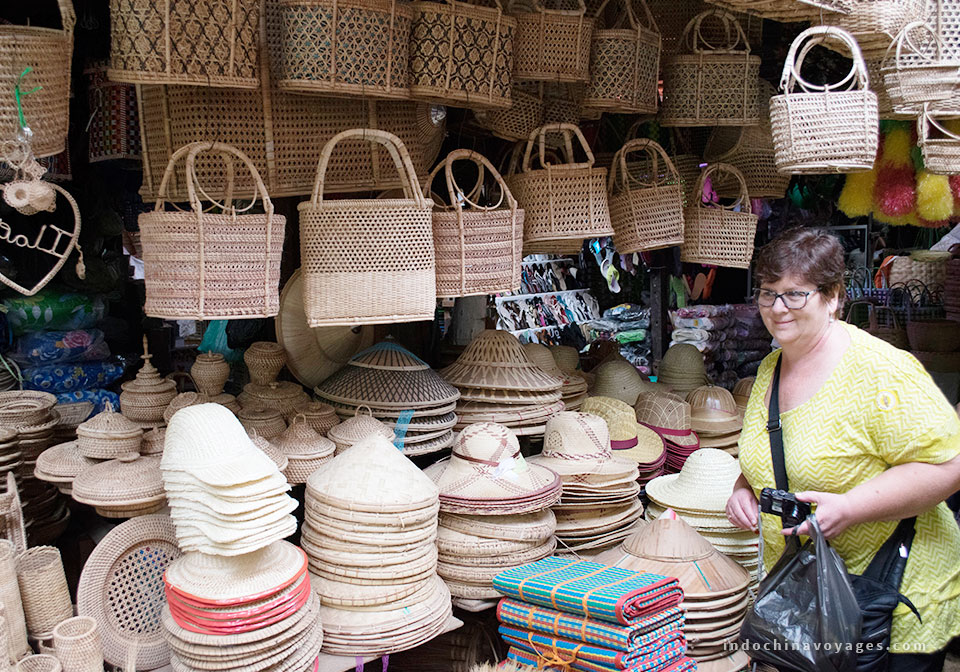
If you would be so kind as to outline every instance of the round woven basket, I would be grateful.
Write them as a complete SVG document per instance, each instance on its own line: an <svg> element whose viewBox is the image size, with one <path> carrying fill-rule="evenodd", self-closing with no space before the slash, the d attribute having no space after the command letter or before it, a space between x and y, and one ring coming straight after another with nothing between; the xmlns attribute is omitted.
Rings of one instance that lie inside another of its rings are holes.
<svg viewBox="0 0 960 672"><path fill-rule="evenodd" d="M684 210L684 240L681 250L681 261L716 265L722 267L749 268L752 258L758 217L751 213L750 201L743 175L730 164L716 163L707 167L701 175L696 193L702 193L705 180L712 175L722 171L730 174L740 183L740 195L731 205L712 204L708 206L698 200Z"/></svg>
<svg viewBox="0 0 960 672"><path fill-rule="evenodd" d="M95 620L88 616L79 616L67 619L56 626L53 631L53 635L55 654L63 668L63 672L103 672L103 664L102 645L98 626Z"/></svg>
<svg viewBox="0 0 960 672"><path fill-rule="evenodd" d="M16 560L17 576L28 631L31 637L38 639L49 638L55 626L73 615L72 603L59 550L50 546L37 546L29 549L18 555Z"/></svg>
<svg viewBox="0 0 960 672"><path fill-rule="evenodd" d="M555 7L547 9L539 0L534 0L528 5L525 0L514 0L509 7L509 12L517 21L516 37L514 43L514 66L513 75L516 80L563 82L585 82L590 80L589 63L594 20L586 17L586 8L583 0L554 0Z"/></svg>
<svg viewBox="0 0 960 672"><path fill-rule="evenodd" d="M286 363L286 353L281 345L274 342L258 341L250 345L244 353L244 359L250 375L251 382L261 385L268 385L276 380L278 375Z"/></svg>
<svg viewBox="0 0 960 672"><path fill-rule="evenodd" d="M38 654L29 656L19 661L16 667L16 672L61 672L63 669L59 661L55 656L47 654Z"/></svg>
<svg viewBox="0 0 960 672"><path fill-rule="evenodd" d="M198 391L202 394L213 397L223 392L224 386L230 375L230 366L225 360L222 354L209 352L199 354L191 367L190 372Z"/></svg>

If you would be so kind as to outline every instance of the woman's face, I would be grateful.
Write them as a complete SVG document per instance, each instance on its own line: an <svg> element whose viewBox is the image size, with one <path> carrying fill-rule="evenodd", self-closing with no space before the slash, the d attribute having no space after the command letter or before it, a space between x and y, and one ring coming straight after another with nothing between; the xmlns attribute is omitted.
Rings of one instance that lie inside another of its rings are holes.
<svg viewBox="0 0 960 672"><path fill-rule="evenodd" d="M760 289L778 294L784 294L790 292L809 292L805 305L801 308L788 309L783 298L777 298L771 306L765 308L763 297L758 301L760 314L766 327L773 337L782 345L788 345L806 342L815 342L824 332L837 308L838 298L826 299L813 284L792 275L787 275L774 282L761 284ZM794 296L794 300L802 300Z"/></svg>

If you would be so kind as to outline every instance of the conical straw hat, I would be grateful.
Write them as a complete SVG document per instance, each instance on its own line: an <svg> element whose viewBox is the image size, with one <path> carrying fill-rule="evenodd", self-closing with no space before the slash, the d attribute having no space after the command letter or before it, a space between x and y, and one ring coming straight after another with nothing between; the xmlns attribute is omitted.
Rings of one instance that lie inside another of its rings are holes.
<svg viewBox="0 0 960 672"><path fill-rule="evenodd" d="M307 323L303 302L303 286L301 273L298 268L286 283L280 297L280 310L275 319L277 339L287 354L287 369L306 387L313 388L346 364L351 357L374 343L374 329L372 325L353 327L332 327L310 328Z"/></svg>
<svg viewBox="0 0 960 672"><path fill-rule="evenodd" d="M755 376L750 376L738 380L733 390L733 396L741 415L745 410L756 379Z"/></svg>
<svg viewBox="0 0 960 672"><path fill-rule="evenodd" d="M609 429L603 418L591 414L575 412L561 412L547 421L542 452L538 455L528 458L527 462L548 467L562 476L585 474L620 474L636 472L636 462L615 458L610 447Z"/></svg>
<svg viewBox="0 0 960 672"><path fill-rule="evenodd" d="M711 385L704 385L690 392L687 396L687 401L691 408L691 417L693 429L699 433L720 434L735 431L739 431L742 427L742 419L732 394L723 387Z"/></svg>
<svg viewBox="0 0 960 672"><path fill-rule="evenodd" d="M605 420L609 428L613 455L619 459L630 460L638 464L648 464L657 461L664 454L665 446L659 435L638 423L633 408L621 400L608 397L597 396L588 398L580 408L581 412L597 415Z"/></svg>
<svg viewBox="0 0 960 672"><path fill-rule="evenodd" d="M592 396L600 396L618 399L632 406L636 401L638 394L645 391L657 391L657 385L645 380L633 365L623 359L614 359L601 364L593 370L596 378L591 391Z"/></svg>
<svg viewBox="0 0 960 672"><path fill-rule="evenodd" d="M683 398L671 393L657 392L655 393L641 393L638 397L634 409L638 422L656 431L668 441L679 446L696 446L698 442L698 436L692 432L691 407Z"/></svg>
<svg viewBox="0 0 960 672"><path fill-rule="evenodd" d="M572 346L558 345L560 346L550 346L549 349L556 363L561 370L570 373L580 373L580 367L579 352Z"/></svg>
<svg viewBox="0 0 960 672"><path fill-rule="evenodd" d="M475 337L455 362L440 372L440 376L455 386L481 389L548 392L560 391L562 380L545 373L529 361L519 340L507 331L485 330Z"/></svg>
<svg viewBox="0 0 960 672"><path fill-rule="evenodd" d="M578 393L586 390L586 381L576 373L563 371L557 364L549 348L539 343L530 342L522 345L527 356L532 363L546 373L562 380L563 384L562 392L566 395L569 389Z"/></svg>
<svg viewBox="0 0 960 672"><path fill-rule="evenodd" d="M738 461L722 450L707 448L701 448L690 455L685 462L679 474L672 474L658 477L650 481L646 486L646 495L662 507L671 507L711 513L724 511L734 485L741 473Z"/></svg>

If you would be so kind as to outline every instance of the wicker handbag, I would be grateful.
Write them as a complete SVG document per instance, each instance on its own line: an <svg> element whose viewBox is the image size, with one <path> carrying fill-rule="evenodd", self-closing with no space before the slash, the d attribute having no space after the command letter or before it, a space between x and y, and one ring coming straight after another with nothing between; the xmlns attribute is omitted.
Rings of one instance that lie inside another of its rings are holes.
<svg viewBox="0 0 960 672"><path fill-rule="evenodd" d="M725 125L742 126L759 124L761 117L759 91L757 87L761 58L752 54L745 34L735 16L723 10L713 9L699 14L688 23L684 31L684 53L665 57L663 71L663 100L660 123L664 126L716 126ZM706 41L704 23L715 17L723 24L726 41L721 47L715 47Z"/></svg>
<svg viewBox="0 0 960 672"><path fill-rule="evenodd" d="M538 93L531 92L520 86L515 84L512 88L510 108L500 110L479 110L474 113L478 124L490 131L495 137L515 142L527 139L531 132L543 125L544 109L544 102Z"/></svg>
<svg viewBox="0 0 960 672"><path fill-rule="evenodd" d="M258 171L249 158L239 150L223 143L208 143L187 144L173 154L165 172L155 210L140 215L139 220L145 274L146 298L144 309L147 315L164 319L234 319L268 317L278 314L280 267L284 237L285 217L274 214L272 203ZM222 161L231 165L227 172L232 175L234 159L243 164L252 176L264 214L249 213L256 201L241 209L231 203L218 203L204 192L197 177L197 157L206 151L218 154ZM185 163L190 211L164 211L165 195L176 165L182 159ZM200 199L201 195L219 209L218 213L206 212Z"/></svg>
<svg viewBox="0 0 960 672"><path fill-rule="evenodd" d="M678 53L683 47L681 39L684 29L691 19L711 7L702 0L645 0L648 6L662 37L664 55ZM763 19L756 16L734 11L733 13L748 37L748 43L754 50L762 47ZM723 43L728 38L722 34L723 26L711 23L703 27L704 37L711 44ZM719 32L711 32L711 28L718 28Z"/></svg>
<svg viewBox="0 0 960 672"><path fill-rule="evenodd" d="M113 82L107 79L105 64L99 64L86 70L85 74L89 77L88 98L91 119L89 125L88 159L90 163L110 160L131 159L140 159L141 149L140 129L135 86L129 84Z"/></svg>
<svg viewBox="0 0 960 672"><path fill-rule="evenodd" d="M653 250L682 244L684 239L684 222L683 218L684 198L681 183L681 176L661 146L650 139L636 139L628 142L615 154L610 171L608 182L610 216L614 231L614 241L616 248L621 254ZM647 179L639 178L628 169L627 156L635 152L644 152L649 158L652 168ZM662 159L663 169L659 165Z"/></svg>
<svg viewBox="0 0 960 672"><path fill-rule="evenodd" d="M890 307L876 304L867 300L856 300L846 304L845 311L845 321L863 329L872 335L883 340L900 349L910 349L906 329L901 325L895 313ZM867 312L865 321L860 315L857 307L865 307ZM880 317L881 313L887 317L881 322Z"/></svg>
<svg viewBox="0 0 960 672"><path fill-rule="evenodd" d="M953 132L944 126L943 122L931 113L929 104L925 104L918 119L918 143L921 149L924 165L928 171L939 174L952 175L960 174L960 134Z"/></svg>
<svg viewBox="0 0 960 672"><path fill-rule="evenodd" d="M752 258L758 217L751 213L750 200L744 178L736 168L727 164L717 163L709 166L701 174L696 193L702 194L705 181L708 177L726 172L731 174L740 184L740 194L731 205L705 204L699 199L684 210L684 240L681 250L681 261L736 268L749 268Z"/></svg>
<svg viewBox="0 0 960 672"><path fill-rule="evenodd" d="M382 130L354 129L339 133L326 143L321 156L311 200L299 204L300 223L301 269L304 286L304 307L310 327L433 320L436 304L436 285L432 225L432 201L424 197L409 154L399 138ZM386 148L398 169L403 187L404 198L324 200L325 177L334 150L340 143L352 140L378 143Z"/></svg>
<svg viewBox="0 0 960 672"><path fill-rule="evenodd" d="M890 46L881 66L884 87L895 111L915 115L919 105L927 102L946 100L951 97L960 78L960 61L946 59L944 43L935 30L923 22L912 22L905 27ZM917 38L918 34L927 37L926 43L921 43Z"/></svg>
<svg viewBox="0 0 960 672"><path fill-rule="evenodd" d="M586 17L586 8L582 0L577 0L574 9L547 9L540 0L532 0L534 7L520 6L526 0L514 0L508 11L517 21L516 37L514 41L514 79L521 80L564 82L586 82L590 80L589 62L594 19ZM571 4L569 0L554 0L557 4L564 3Z"/></svg>
<svg viewBox="0 0 960 672"><path fill-rule="evenodd" d="M451 297L492 294L515 291L520 288L524 214L499 173L485 157L471 150L459 149L448 155L433 171L424 186L427 191L442 168L451 205L435 204L433 214L433 237L436 260L436 292L438 297ZM453 169L454 162L462 160L470 161L477 165L479 174L475 188L466 194L454 178ZM497 187L493 191L496 202L488 206L479 205L477 201L485 185L485 175L487 171Z"/></svg>
<svg viewBox="0 0 960 672"><path fill-rule="evenodd" d="M492 7L455 0L441 2L412 2L413 20L410 48L410 93L416 99L475 109L505 109L511 107L511 86L514 63L514 40L517 24L516 20L504 14L499 0Z"/></svg>
<svg viewBox="0 0 960 672"><path fill-rule="evenodd" d="M834 26L846 31L854 37L863 53L869 57L882 58L892 42L908 23L925 19L927 0L844 0L848 10L841 12L824 12L817 18L824 26ZM823 46L832 47L828 44Z"/></svg>
<svg viewBox="0 0 960 672"><path fill-rule="evenodd" d="M783 93L770 99L770 113L777 169L783 173L806 174L867 171L873 167L879 140L879 121L877 95L868 89L868 76L863 58L855 40L848 32L832 27L814 27L801 32L792 44L784 66L780 86ZM853 68L841 82L819 86L805 81L800 74L805 57L813 47L830 40L839 40L847 46L853 59ZM801 91L793 92L798 84Z"/></svg>
<svg viewBox="0 0 960 672"><path fill-rule="evenodd" d="M111 34L111 58L108 76L111 81L139 84L180 84L211 87L256 88L260 82L260 51L259 38L262 0L168 0L164 2L145 2L141 0L110 0Z"/></svg>
<svg viewBox="0 0 960 672"><path fill-rule="evenodd" d="M653 18L644 0L637 0L645 12L646 26L639 26L632 9L633 0L622 0L621 4L626 10L610 28L594 28L590 66L591 78L582 101L583 107L595 111L631 114L655 114L657 109L661 46L661 38ZM604 21L604 12L620 5L608 5L609 0L604 0L598 11L598 21ZM624 18L628 23L627 27L622 25Z"/></svg>
<svg viewBox="0 0 960 672"><path fill-rule="evenodd" d="M32 131L31 141L33 153L40 158L62 153L66 147L69 123L70 74L73 49L73 34L76 18L71 0L58 0L62 29L15 25L0 25L0 136L5 140L17 139L20 128L20 121L15 90L19 83L21 93L34 92L20 96L25 123Z"/></svg>
<svg viewBox="0 0 960 672"><path fill-rule="evenodd" d="M392 0L280 0L283 29L280 72L277 84L280 90L335 95L354 95L377 98L409 98L408 80L409 48L413 11L409 3Z"/></svg>
<svg viewBox="0 0 960 672"><path fill-rule="evenodd" d="M580 129L573 124L552 124L536 129L528 138L519 173L506 176L505 181L525 213L524 234L524 253L538 252L567 254L579 251L584 239L613 235L608 206L606 186L607 169L594 167L594 157ZM566 163L555 165L546 160L546 137L547 133L560 133L563 138ZM586 155L586 161L580 164L574 161L573 136L578 140ZM539 138L539 168L532 168L532 151Z"/></svg>

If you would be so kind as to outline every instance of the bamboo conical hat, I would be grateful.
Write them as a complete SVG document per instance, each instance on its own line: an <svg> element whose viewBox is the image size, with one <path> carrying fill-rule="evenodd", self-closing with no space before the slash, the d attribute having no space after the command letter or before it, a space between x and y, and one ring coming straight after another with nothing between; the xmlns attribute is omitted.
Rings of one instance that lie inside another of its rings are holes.
<svg viewBox="0 0 960 672"><path fill-rule="evenodd" d="M454 363L439 372L442 377L454 386L481 389L549 392L561 390L562 380L542 371L530 361L518 339L508 332L496 330L484 330L472 341Z"/></svg>

